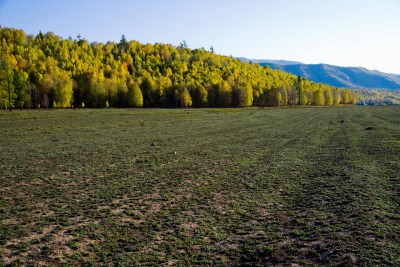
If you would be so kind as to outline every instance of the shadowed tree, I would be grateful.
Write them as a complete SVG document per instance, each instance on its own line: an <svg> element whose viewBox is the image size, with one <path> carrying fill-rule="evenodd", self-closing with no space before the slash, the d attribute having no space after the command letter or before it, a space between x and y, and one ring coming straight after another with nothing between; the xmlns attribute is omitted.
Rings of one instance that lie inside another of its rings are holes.
<svg viewBox="0 0 400 267"><path fill-rule="evenodd" d="M15 103L15 107L22 109L27 101L29 100L28 85L29 85L28 80L28 74L24 72L18 71L16 71L14 75L14 87L16 96Z"/></svg>
<svg viewBox="0 0 400 267"><path fill-rule="evenodd" d="M210 52L214 54L215 52L215 51L213 46L210 46Z"/></svg>
<svg viewBox="0 0 400 267"><path fill-rule="evenodd" d="M190 95L189 91L186 86L180 86L179 88L175 90L175 98L178 105L178 106L183 107L188 107L192 106L192 99Z"/></svg>
<svg viewBox="0 0 400 267"><path fill-rule="evenodd" d="M186 41L184 40L180 43L180 47L186 49L188 48L188 45Z"/></svg>
<svg viewBox="0 0 400 267"><path fill-rule="evenodd" d="M122 34L121 39L118 45L119 49L121 49L126 50L126 49L128 45L127 39L126 38L124 34L123 36Z"/></svg>

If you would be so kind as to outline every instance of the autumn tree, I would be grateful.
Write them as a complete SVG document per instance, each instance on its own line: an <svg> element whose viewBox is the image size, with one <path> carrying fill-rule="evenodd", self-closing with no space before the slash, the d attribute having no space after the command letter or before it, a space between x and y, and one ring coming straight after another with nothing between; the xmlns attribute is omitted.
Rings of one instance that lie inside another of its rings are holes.
<svg viewBox="0 0 400 267"><path fill-rule="evenodd" d="M0 100L3 106L7 109L7 108L11 111L15 104L16 96L14 84L14 72L9 60L4 57L0 60Z"/></svg>
<svg viewBox="0 0 400 267"><path fill-rule="evenodd" d="M192 95L193 95L192 100L194 104L194 106L199 107L204 107L207 105L208 93L208 92L204 86L200 85L196 86Z"/></svg>
<svg viewBox="0 0 400 267"><path fill-rule="evenodd" d="M248 83L246 85L242 86L236 86L232 89L233 97L233 104L234 106L243 107L247 107L252 105L253 101L253 90L252 86Z"/></svg>
<svg viewBox="0 0 400 267"><path fill-rule="evenodd" d="M358 96L356 92L352 91L351 94L351 104L355 105L356 104L358 103Z"/></svg>
<svg viewBox="0 0 400 267"><path fill-rule="evenodd" d="M338 88L334 88L336 89L333 89L333 104L335 105L339 105L341 102L341 94L339 89Z"/></svg>
<svg viewBox="0 0 400 267"><path fill-rule="evenodd" d="M349 92L346 90L342 90L341 93L341 103L344 104L349 104L351 100Z"/></svg>
<svg viewBox="0 0 400 267"><path fill-rule="evenodd" d="M58 71L54 76L54 86L53 90L54 90L53 100L56 104L57 107L63 108L70 107L71 105L72 96L73 92L72 89L73 83L69 76L67 72L63 70Z"/></svg>
<svg viewBox="0 0 400 267"><path fill-rule="evenodd" d="M26 72L20 71L15 71L14 76L14 88L16 97L15 100L15 107L22 109L27 101L28 101L30 96L28 90L29 85L28 80L28 75Z"/></svg>
<svg viewBox="0 0 400 267"><path fill-rule="evenodd" d="M175 92L175 98L178 105L178 106L183 107L188 107L192 106L192 99L190 95L189 91L186 86L181 86L176 89Z"/></svg>
<svg viewBox="0 0 400 267"><path fill-rule="evenodd" d="M136 82L132 82L128 87L128 100L129 106L134 107L142 107L143 105L143 96L139 86Z"/></svg>
<svg viewBox="0 0 400 267"><path fill-rule="evenodd" d="M321 106L325 104L325 102L324 95L322 91L318 89L313 92L313 98L312 103L315 105Z"/></svg>
<svg viewBox="0 0 400 267"><path fill-rule="evenodd" d="M106 91L104 85L103 78L94 76L91 80L90 86L88 92L87 101L85 101L85 103L89 104L90 107L104 107L107 99L106 98Z"/></svg>
<svg viewBox="0 0 400 267"><path fill-rule="evenodd" d="M329 106L333 105L333 94L331 89L328 88L324 90L324 97L325 101L324 105Z"/></svg>
<svg viewBox="0 0 400 267"><path fill-rule="evenodd" d="M215 87L217 90L217 105L222 107L231 106L232 104L232 89L228 82L226 81L222 81L221 84L220 84Z"/></svg>

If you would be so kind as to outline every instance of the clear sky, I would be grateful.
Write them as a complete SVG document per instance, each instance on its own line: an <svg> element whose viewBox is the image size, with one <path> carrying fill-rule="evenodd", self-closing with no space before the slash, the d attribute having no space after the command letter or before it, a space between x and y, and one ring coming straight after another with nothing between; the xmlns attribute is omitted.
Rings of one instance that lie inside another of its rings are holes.
<svg viewBox="0 0 400 267"><path fill-rule="evenodd" d="M119 41L123 33L128 40L137 40L143 43L170 43L176 46L185 39L190 48L208 48L212 45L218 54L241 56L254 59L283 59L300 61L306 63L325 63L343 66L357 66L400 74L400 0L140 0L0 0L0 26L22 29L30 34L51 31L65 38L71 37L75 38L78 34L92 42Z"/></svg>

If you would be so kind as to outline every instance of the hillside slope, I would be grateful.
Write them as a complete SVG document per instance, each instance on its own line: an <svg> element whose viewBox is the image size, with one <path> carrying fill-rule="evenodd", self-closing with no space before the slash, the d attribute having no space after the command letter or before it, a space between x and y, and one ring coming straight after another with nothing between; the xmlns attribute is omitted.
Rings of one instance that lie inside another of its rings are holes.
<svg viewBox="0 0 400 267"><path fill-rule="evenodd" d="M223 56L201 49L191 49L182 45L177 47L169 44L143 44L136 41L127 41L123 35L119 43L111 42L104 43L89 42L83 38L73 39L64 39L51 32L28 35L21 30L0 27L0 107L8 109L14 107L25 108L103 107L218 107L277 106L296 105L300 102L304 105L331 105L357 103L356 94L346 89L339 89L323 84L317 84L304 79L299 81L296 76L284 72L263 67L257 64L248 64L231 57Z"/></svg>
<svg viewBox="0 0 400 267"><path fill-rule="evenodd" d="M400 90L400 75L384 73L376 70L370 70L360 67L342 67L325 64L292 64L290 65L276 64L268 62L261 62L260 65L264 66L269 65L272 69L276 69L304 77L314 82L324 83L338 87L360 89L362 88L367 89L375 89Z"/></svg>

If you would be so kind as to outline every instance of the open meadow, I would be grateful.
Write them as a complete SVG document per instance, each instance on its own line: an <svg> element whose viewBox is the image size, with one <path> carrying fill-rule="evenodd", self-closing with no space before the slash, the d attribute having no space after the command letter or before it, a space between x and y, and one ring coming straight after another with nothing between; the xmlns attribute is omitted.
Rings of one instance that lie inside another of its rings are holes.
<svg viewBox="0 0 400 267"><path fill-rule="evenodd" d="M262 266L266 265L295 266L318 265L323 266L362 265L400 266L400 186L400 107L330 107L246 109L106 109L52 110L0 112L0 265L26 265L183 266L193 265L210 266Z"/></svg>

